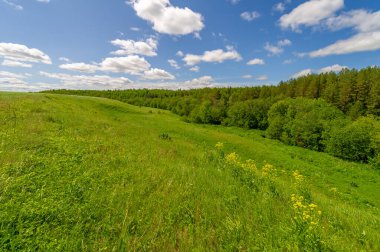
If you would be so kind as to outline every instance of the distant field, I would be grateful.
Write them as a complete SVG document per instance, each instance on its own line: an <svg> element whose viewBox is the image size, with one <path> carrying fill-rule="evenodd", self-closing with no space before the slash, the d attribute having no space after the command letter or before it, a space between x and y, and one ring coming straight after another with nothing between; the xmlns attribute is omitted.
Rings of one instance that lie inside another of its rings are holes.
<svg viewBox="0 0 380 252"><path fill-rule="evenodd" d="M207 250L226 251L380 251L380 173L368 165L343 161L325 154L289 146L263 137L263 132L230 127L190 124L182 121L180 117L163 110L133 106L116 101L98 98L44 94L0 93L0 251L203 251Z"/></svg>

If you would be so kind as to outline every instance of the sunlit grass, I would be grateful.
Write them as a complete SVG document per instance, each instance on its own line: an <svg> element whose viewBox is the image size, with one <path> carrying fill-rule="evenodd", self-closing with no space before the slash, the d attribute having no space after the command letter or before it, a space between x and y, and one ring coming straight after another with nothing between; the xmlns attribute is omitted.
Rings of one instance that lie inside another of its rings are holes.
<svg viewBox="0 0 380 252"><path fill-rule="evenodd" d="M300 250L327 249L342 251L379 251L379 209L380 201L379 174L368 165L346 162L323 154L285 145L262 137L262 132L214 126L188 124L166 111L131 106L119 102L97 98L73 97L44 94L18 94L0 93L0 250L27 251L126 251L143 250L164 251L223 250L227 251ZM308 208L295 211L292 195ZM294 217L302 217L307 209L307 223L296 224ZM299 234L301 224L308 228Z"/></svg>

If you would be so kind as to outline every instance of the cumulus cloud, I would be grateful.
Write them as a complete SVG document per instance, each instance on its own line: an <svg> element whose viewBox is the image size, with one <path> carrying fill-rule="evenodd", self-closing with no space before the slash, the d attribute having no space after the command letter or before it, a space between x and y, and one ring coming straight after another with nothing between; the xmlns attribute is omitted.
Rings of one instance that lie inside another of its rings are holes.
<svg viewBox="0 0 380 252"><path fill-rule="evenodd" d="M17 74L12 72L4 71L0 71L0 78L9 78L22 79L26 78L26 76L22 74Z"/></svg>
<svg viewBox="0 0 380 252"><path fill-rule="evenodd" d="M293 43L290 40L286 39L278 41L276 45L274 45L268 42L265 44L264 49L269 52L269 56L274 56L282 54L284 52L284 48L285 46L289 46Z"/></svg>
<svg viewBox="0 0 380 252"><path fill-rule="evenodd" d="M105 58L102 62L98 63L89 64L83 63L72 63L60 65L61 70L62 69L80 72L85 73L93 73L97 71L109 72L114 73L124 73L134 75L142 75L144 71L148 71L150 68L150 64L143 58L139 56L135 55L130 55L125 57L113 57Z"/></svg>
<svg viewBox="0 0 380 252"><path fill-rule="evenodd" d="M145 41L124 40L118 39L111 41L111 43L115 46L121 47L120 48L120 49L111 53L115 55L121 56L122 55L136 55L155 56L157 55L156 50L157 50L158 42L153 38L149 38Z"/></svg>
<svg viewBox="0 0 380 252"><path fill-rule="evenodd" d="M273 6L273 10L280 12L284 12L285 10L285 4L281 2L279 3L278 3Z"/></svg>
<svg viewBox="0 0 380 252"><path fill-rule="evenodd" d="M321 68L322 69L315 70L308 68L310 69L305 69L291 76L291 78L295 78L294 79L309 75L314 74L326 73L333 72L339 72L345 69L347 69L350 67L346 66L342 66L338 64L334 64L336 65L333 65Z"/></svg>
<svg viewBox="0 0 380 252"><path fill-rule="evenodd" d="M375 12L371 13L366 10L358 9L360 10L353 10L342 14L337 16L332 17L326 20L324 24L326 26L333 31L351 27L358 31L363 33L367 32L378 31L380 30L380 11Z"/></svg>
<svg viewBox="0 0 380 252"><path fill-rule="evenodd" d="M50 3L50 0L37 0L37 2L46 3Z"/></svg>
<svg viewBox="0 0 380 252"><path fill-rule="evenodd" d="M200 68L199 66L193 66L195 67L191 67L189 70L193 72L199 72Z"/></svg>
<svg viewBox="0 0 380 252"><path fill-rule="evenodd" d="M318 24L322 21L334 15L336 11L341 10L344 6L344 0L310 0L300 5L294 9L288 14L282 16L279 21L281 27L285 29L285 28L289 28L295 31L300 31L300 26L313 26Z"/></svg>
<svg viewBox="0 0 380 252"><path fill-rule="evenodd" d="M155 68L153 68L149 70L144 72L144 75L140 78L144 79L149 80L172 80L176 78L171 74L164 70Z"/></svg>
<svg viewBox="0 0 380 252"><path fill-rule="evenodd" d="M183 57L184 55L185 54L181 51L177 51L176 55L179 57Z"/></svg>
<svg viewBox="0 0 380 252"><path fill-rule="evenodd" d="M299 54L302 56L307 55L313 58L318 57L323 57L331 55L337 55L348 54L357 52L374 51L380 49L380 11L372 12L362 9L353 10L336 15L335 13L344 7L344 0L310 0L300 5L290 13L281 17L280 22L281 27L286 28L290 28L295 31L300 31L301 26L314 26L327 29L333 31L335 31L347 28L352 28L356 33L356 34L346 39L342 39L335 42L320 49L305 53Z"/></svg>
<svg viewBox="0 0 380 252"><path fill-rule="evenodd" d="M26 74L22 74L4 71L0 71L0 90L7 91L25 91L23 92L30 91L38 91L42 89L40 83L39 85L35 84L29 84L25 79L30 76Z"/></svg>
<svg viewBox="0 0 380 252"><path fill-rule="evenodd" d="M357 31L357 34L347 39L340 40L323 48L307 53L311 57L322 57L330 55L339 55L359 52L379 50L380 48L380 11L372 13L365 10L354 10L338 16L332 17L326 20L325 25L329 30L337 30L345 28L352 28Z"/></svg>
<svg viewBox="0 0 380 252"><path fill-rule="evenodd" d="M150 66L150 65L144 58L134 55L129 55L131 56L123 57L113 57L104 59L99 65L101 71L117 73L125 73L135 75L140 75L142 71L143 72L149 70Z"/></svg>
<svg viewBox="0 0 380 252"><path fill-rule="evenodd" d="M185 85L190 85L195 87L196 86L200 86L204 87L211 86L214 81L213 77L209 76L202 76L204 77L197 78L184 82Z"/></svg>
<svg viewBox="0 0 380 252"><path fill-rule="evenodd" d="M183 8L172 6L169 0L132 0L129 2L136 12L139 17L153 24L153 29L160 33L168 34L173 35L184 35L199 32L204 28L203 19L202 15L193 11L187 7Z"/></svg>
<svg viewBox="0 0 380 252"><path fill-rule="evenodd" d="M2 57L8 60L23 62L28 62L39 63L50 64L52 63L50 57L43 52L35 48L28 48L27 46L19 44L9 43L0 43L0 57Z"/></svg>
<svg viewBox="0 0 380 252"><path fill-rule="evenodd" d="M266 62L262 59L256 58L251 60L246 64L251 65L264 65L265 63Z"/></svg>
<svg viewBox="0 0 380 252"><path fill-rule="evenodd" d="M3 66L12 67L16 67L31 68L32 66L32 64L30 64L18 61L10 60L4 60L1 65Z"/></svg>
<svg viewBox="0 0 380 252"><path fill-rule="evenodd" d="M72 63L68 64L63 64L59 66L62 69L74 71L85 73L93 73L97 71L98 70L100 70L98 66L84 63Z"/></svg>
<svg viewBox="0 0 380 252"><path fill-rule="evenodd" d="M176 69L180 69L180 68L176 60L172 59L169 59L168 62L170 65L172 67Z"/></svg>
<svg viewBox="0 0 380 252"><path fill-rule="evenodd" d="M259 12L255 11L251 12L246 12L248 11L241 13L241 18L247 21L253 21L255 19L259 18L261 16Z"/></svg>
<svg viewBox="0 0 380 252"><path fill-rule="evenodd" d="M73 75L58 73L39 72L41 76L49 78L58 80L61 84L60 88L77 89L110 89L108 88L116 89L120 89L127 88L129 84L133 82L127 78L123 77L113 77L106 75L96 75L92 76L84 75Z"/></svg>
<svg viewBox="0 0 380 252"><path fill-rule="evenodd" d="M225 50L219 49L211 51L207 51L202 54L204 55L200 55L186 54L186 55L183 59L186 63L187 65L192 66L199 64L201 62L208 62L208 63L212 62L221 63L227 60L233 60L238 61L243 60L241 56L237 51L230 47L228 47L226 52Z"/></svg>

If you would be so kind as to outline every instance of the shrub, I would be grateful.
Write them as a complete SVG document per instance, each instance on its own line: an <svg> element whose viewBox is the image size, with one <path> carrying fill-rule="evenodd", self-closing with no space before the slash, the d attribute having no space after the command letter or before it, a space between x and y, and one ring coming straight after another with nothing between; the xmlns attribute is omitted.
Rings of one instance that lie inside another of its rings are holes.
<svg viewBox="0 0 380 252"><path fill-rule="evenodd" d="M371 160L375 164L379 162L380 148L380 123L372 117L360 117L357 121L353 122L342 128L337 127L332 131L331 136L327 144L327 151L333 155L345 159L354 161L367 162Z"/></svg>
<svg viewBox="0 0 380 252"><path fill-rule="evenodd" d="M344 124L345 122L343 113L336 108L330 105L322 99L314 100L303 98L298 98L296 99L289 99L278 102L271 107L268 114L268 118L269 126L267 132L269 138L278 139L290 145L293 145L319 151L323 151L325 147L325 142L329 137L329 132L334 124Z"/></svg>

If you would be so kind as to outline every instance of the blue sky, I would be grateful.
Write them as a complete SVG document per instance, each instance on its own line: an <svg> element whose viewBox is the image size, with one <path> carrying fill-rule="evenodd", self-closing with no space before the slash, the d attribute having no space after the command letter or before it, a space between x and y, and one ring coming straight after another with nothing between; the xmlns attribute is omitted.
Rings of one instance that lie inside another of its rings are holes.
<svg viewBox="0 0 380 252"><path fill-rule="evenodd" d="M380 64L380 0L311 0L307 1L293 0L187 0L130 0L0 0L0 90L33 91L55 88L84 89L104 89L157 88L181 89L227 85L231 86L276 84L280 81L312 73L340 70L344 68L360 68Z"/></svg>

